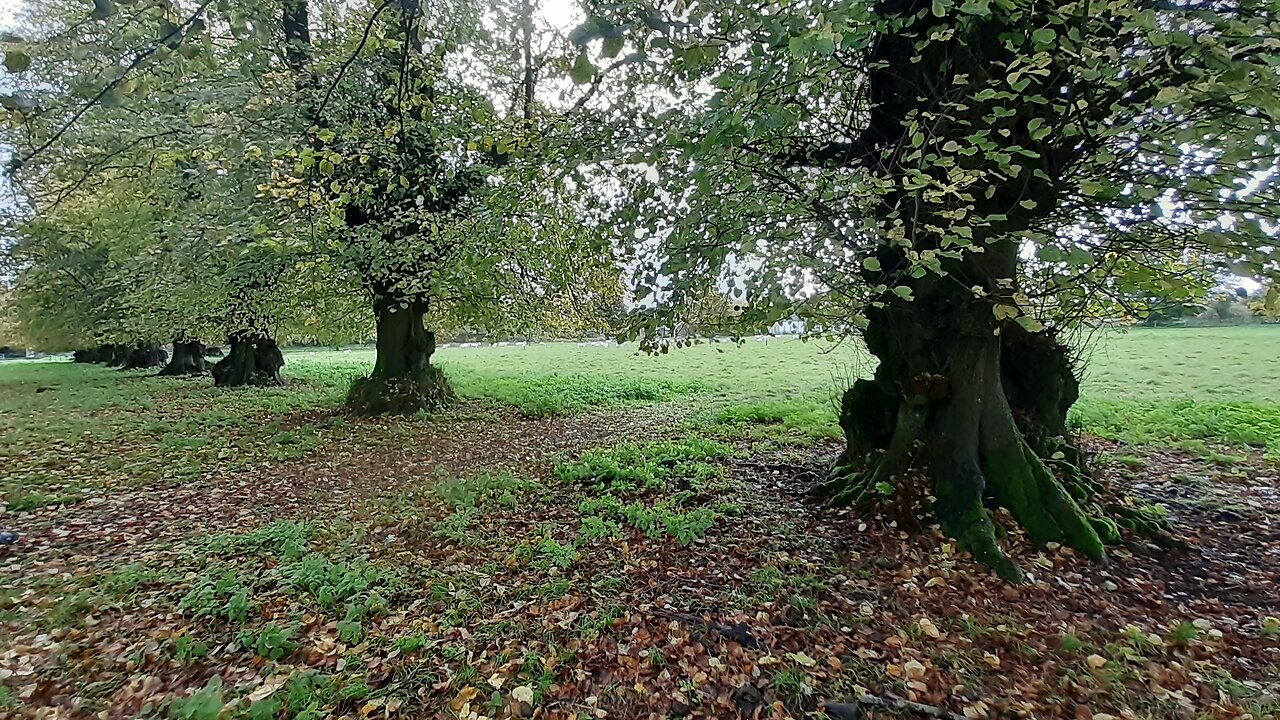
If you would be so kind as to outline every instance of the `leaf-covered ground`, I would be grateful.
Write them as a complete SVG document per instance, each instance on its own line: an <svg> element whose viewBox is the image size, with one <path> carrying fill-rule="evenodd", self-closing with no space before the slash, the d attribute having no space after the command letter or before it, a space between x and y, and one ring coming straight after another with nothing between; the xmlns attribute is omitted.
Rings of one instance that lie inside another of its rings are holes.
<svg viewBox="0 0 1280 720"><path fill-rule="evenodd" d="M0 549L0 709L15 717L325 718L350 717L819 717L825 702L866 695L899 697L970 717L1274 717L1280 710L1280 472L1256 450L1216 447L1198 453L1095 441L1096 464L1110 481L1169 509L1186 547L1167 549L1138 540L1113 550L1109 566L1093 566L1063 548L1039 553L1011 537L1012 553L1034 580L1010 587L961 557L931 528L914 532L814 506L802 494L835 451L784 412L722 411L713 426L689 399L546 418L476 398L439 417L357 421L323 408L328 396L305 402L306 383L266 405L260 395L207 396L195 380L158 381L79 368L45 393L82 393L84 425L32 411L11 416L5 475L12 488L2 522L24 534L19 544Z"/></svg>

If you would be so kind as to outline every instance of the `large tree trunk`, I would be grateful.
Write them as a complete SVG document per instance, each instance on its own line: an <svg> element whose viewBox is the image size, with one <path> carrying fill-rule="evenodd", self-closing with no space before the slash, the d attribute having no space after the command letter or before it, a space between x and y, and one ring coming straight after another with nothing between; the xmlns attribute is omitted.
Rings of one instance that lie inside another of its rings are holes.
<svg viewBox="0 0 1280 720"><path fill-rule="evenodd" d="M108 344L104 344L91 349L77 350L73 353L73 363L113 363L117 366L123 363L123 359L128 350L123 346Z"/></svg>
<svg viewBox="0 0 1280 720"><path fill-rule="evenodd" d="M184 340L180 337L173 340L173 353L167 365L159 371L158 375L165 376L192 375L203 375L207 370L204 344L198 340Z"/></svg>
<svg viewBox="0 0 1280 720"><path fill-rule="evenodd" d="M829 481L818 489L834 503L866 507L898 497L914 499L933 494L933 512L944 530L977 559L1010 579L1021 575L1000 549L989 506L1003 507L1034 543L1059 542L1098 560L1103 557L1103 540L1115 540L1113 525L1091 520L1068 488L1084 473L1080 467L1068 475L1066 484L1049 467L1036 448L1072 448L1066 434L1066 413L1078 390L1066 350L1048 334L1026 332L1014 323L997 321L990 300L977 298L968 288L978 285L994 292L1012 264L1013 247L991 248L987 257L967 261L947 278L927 277L913 284L913 300L894 299L868 313L867 347L881 361L874 378L860 380L844 395L841 417L848 444ZM932 484L931 493L915 487L923 480Z"/></svg>
<svg viewBox="0 0 1280 720"><path fill-rule="evenodd" d="M369 377L356 379L349 391L347 405L352 411L362 415L391 414L409 414L421 411L435 411L441 409L454 399L453 391L442 371L430 364L430 358L435 349L435 334L425 329L423 319L427 308L426 301L386 297L375 299L376 334L376 356L374 369Z"/></svg>
<svg viewBox="0 0 1280 720"><path fill-rule="evenodd" d="M263 386L282 386L286 384L281 374L285 361L276 341L266 334L254 331L240 331L228 336L228 349L224 357L213 366L212 371L216 387Z"/></svg>
<svg viewBox="0 0 1280 720"><path fill-rule="evenodd" d="M149 344L141 343L126 352L120 367L125 370L154 368L164 365L168 357L168 352L156 344Z"/></svg>
<svg viewBox="0 0 1280 720"><path fill-rule="evenodd" d="M100 361L108 367L119 367L125 364L127 358L130 353L130 347L120 344L110 344L102 346L101 350Z"/></svg>

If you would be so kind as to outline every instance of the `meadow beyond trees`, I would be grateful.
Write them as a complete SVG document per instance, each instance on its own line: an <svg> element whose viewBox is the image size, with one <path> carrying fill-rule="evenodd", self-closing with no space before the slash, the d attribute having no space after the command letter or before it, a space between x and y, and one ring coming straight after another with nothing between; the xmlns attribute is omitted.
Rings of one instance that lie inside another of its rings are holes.
<svg viewBox="0 0 1280 720"><path fill-rule="evenodd" d="M1280 711L1280 386L1280 249L1280 3L1276 0L803 0L789 3L500 0L60 0L26 3L1 33L0 133L10 200L0 207L0 358L0 392L0 715L218 720L303 718L1024 717L1274 719Z"/></svg>

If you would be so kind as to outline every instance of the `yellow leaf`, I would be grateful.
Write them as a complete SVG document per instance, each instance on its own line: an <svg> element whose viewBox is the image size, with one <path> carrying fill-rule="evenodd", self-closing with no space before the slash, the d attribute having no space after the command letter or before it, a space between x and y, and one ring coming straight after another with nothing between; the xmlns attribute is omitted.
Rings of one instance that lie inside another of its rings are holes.
<svg viewBox="0 0 1280 720"><path fill-rule="evenodd" d="M787 658L805 667L816 667L817 661L804 653L798 652L793 652L786 655Z"/></svg>
<svg viewBox="0 0 1280 720"><path fill-rule="evenodd" d="M527 685L522 685L514 688L511 693L511 697L518 702L532 704L534 699L534 692L531 686Z"/></svg>
<svg viewBox="0 0 1280 720"><path fill-rule="evenodd" d="M1107 662L1106 658L1097 654L1091 654L1086 659L1086 664L1090 667L1095 669L1103 667Z"/></svg>
<svg viewBox="0 0 1280 720"><path fill-rule="evenodd" d="M458 695L450 702L450 708L457 712L459 711L478 695L478 689L472 686L468 686L459 691Z"/></svg>
<svg viewBox="0 0 1280 720"><path fill-rule="evenodd" d="M1001 663L999 656L989 652L983 652L983 659L991 668L998 668Z"/></svg>
<svg viewBox="0 0 1280 720"><path fill-rule="evenodd" d="M993 313L997 320L1002 321L1014 318L1018 316L1019 310L1016 306L1003 304L998 304L993 306Z"/></svg>

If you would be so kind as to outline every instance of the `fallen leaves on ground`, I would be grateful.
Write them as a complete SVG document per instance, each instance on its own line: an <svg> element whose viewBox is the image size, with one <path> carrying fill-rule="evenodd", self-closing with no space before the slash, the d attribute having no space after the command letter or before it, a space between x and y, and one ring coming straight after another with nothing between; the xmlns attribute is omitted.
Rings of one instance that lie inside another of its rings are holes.
<svg viewBox="0 0 1280 720"><path fill-rule="evenodd" d="M1275 716L1280 692L1279 498L1274 468L1255 458L1226 469L1185 454L1151 449L1140 472L1104 464L1110 480L1169 507L1186 547L1170 549L1138 539L1112 550L1110 565L1094 566L1064 547L1037 551L1013 536L1009 552L1029 573L1029 583L1009 586L970 562L932 527L909 533L889 523L814 506L803 494L835 448L746 443L683 486L636 485L615 515L584 510L602 490L557 480L553 462L623 440L680 436L679 414L664 406L531 421L487 406L468 405L442 418L362 422L305 458L216 467L187 482L95 487L82 500L6 517L25 537L1 556L5 634L0 671L8 713L30 717L350 717L568 718L801 717L820 711L824 700L890 694L971 717L1169 718ZM678 538L661 520L698 510L715 517L705 531Z"/></svg>

